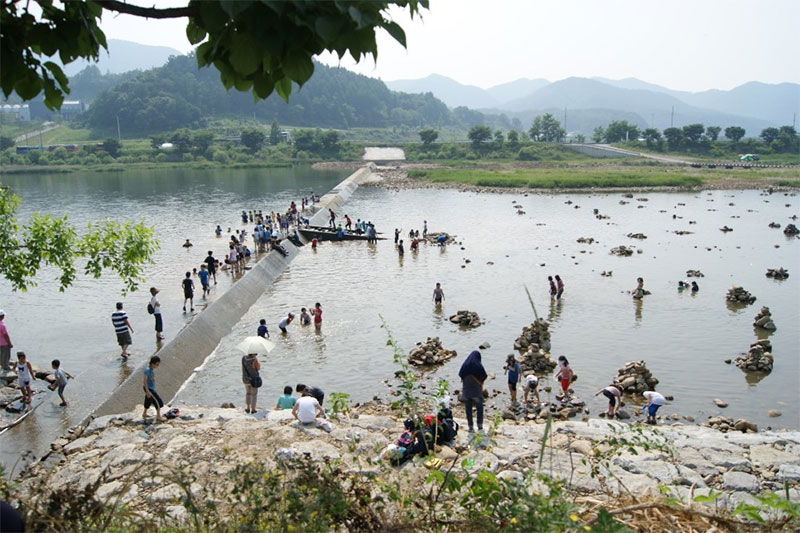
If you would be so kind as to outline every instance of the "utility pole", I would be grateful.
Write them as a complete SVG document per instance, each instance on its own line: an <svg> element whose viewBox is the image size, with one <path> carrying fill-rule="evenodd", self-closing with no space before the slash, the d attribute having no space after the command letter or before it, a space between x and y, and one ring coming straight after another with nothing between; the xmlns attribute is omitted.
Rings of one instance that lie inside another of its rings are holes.
<svg viewBox="0 0 800 533"><path fill-rule="evenodd" d="M121 133L119 117L117 114L116 119L118 134L118 140L121 141Z"/></svg>
<svg viewBox="0 0 800 533"><path fill-rule="evenodd" d="M673 127L674 125L674 106L673 104L671 111L670 127Z"/></svg>

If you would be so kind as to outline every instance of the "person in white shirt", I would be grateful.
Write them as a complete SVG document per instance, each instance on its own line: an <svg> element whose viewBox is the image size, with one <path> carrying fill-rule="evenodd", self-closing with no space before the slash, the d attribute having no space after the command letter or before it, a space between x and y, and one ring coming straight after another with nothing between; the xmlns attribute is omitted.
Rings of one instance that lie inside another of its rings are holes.
<svg viewBox="0 0 800 533"><path fill-rule="evenodd" d="M656 413L660 407L666 403L665 397L659 393L654 391L644 391L643 396L648 402L644 409L647 409L647 418L646 423L656 425Z"/></svg>
<svg viewBox="0 0 800 533"><path fill-rule="evenodd" d="M529 374L525 379L524 389L524 401L527 405L529 394L531 394L535 400L537 405L541 404L540 403L538 392L538 380L537 376L533 374Z"/></svg>
<svg viewBox="0 0 800 533"><path fill-rule="evenodd" d="M292 411L293 416L302 424L315 424L329 433L332 429L331 423L324 418L324 412L318 401L306 391L300 398L298 398Z"/></svg>
<svg viewBox="0 0 800 533"><path fill-rule="evenodd" d="M150 290L151 298L149 303L153 310L153 314L155 319L155 328L157 341L164 339L163 328L163 323L162 319L160 303L156 296L160 291L155 287L151 287Z"/></svg>

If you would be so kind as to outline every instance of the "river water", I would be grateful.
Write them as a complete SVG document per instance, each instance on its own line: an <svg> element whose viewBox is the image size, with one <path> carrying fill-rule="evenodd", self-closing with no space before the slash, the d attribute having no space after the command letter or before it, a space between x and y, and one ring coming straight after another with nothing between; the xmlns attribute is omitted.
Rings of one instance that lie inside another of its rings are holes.
<svg viewBox="0 0 800 533"><path fill-rule="evenodd" d="M345 207L351 217L375 221L387 237L396 228L419 230L427 219L429 230L456 233L461 246L425 247L411 254L407 236L405 257L399 257L391 240L371 246L361 242L323 243L316 252L306 248L220 344L216 353L180 396L189 403L243 402L239 357L233 346L244 336L253 333L260 318L266 318L278 347L265 359L259 405L272 408L284 385L303 382L362 401L390 392L382 382L396 370L381 322L381 316L405 350L433 335L460 355L434 374L450 381L452 390L460 387L456 373L463 358L484 341L492 346L483 352L486 369L498 375L488 388L506 391L502 367L517 335L534 318L524 287L530 288L539 313L550 321L554 355L566 355L579 376L574 388L596 414L605 404L592 393L607 384L626 361L644 360L660 382L657 389L676 398L664 412L702 417L719 413L751 419L762 426L799 428L797 408L800 397L800 284L794 272L800 265L800 241L767 226L773 220L785 225L797 210L797 197L763 196L757 191L639 194L632 200L617 194L481 194L443 190L390 191L380 188L361 188ZM776 367L769 376L750 376L723 361L744 352L758 337L751 322L762 305L769 306L779 329L771 335ZM325 319L321 334L292 323L288 336L279 335L276 325L282 315L321 302ZM487 324L466 332L447 321L460 308L477 312ZM725 294L732 284L741 285L758 297L757 304L745 307L726 305ZM676 288L689 268L703 271L698 294L679 293ZM562 300L554 302L549 299L547 276L560 274L567 287ZM441 282L447 296L441 314L435 311L430 298L436 282ZM636 304L629 293L641 275L652 294ZM765 278L766 269L782 266L793 272L787 281ZM621 244L643 250L630 257L611 256L608 250ZM731 406L719 410L711 401L718 396ZM769 408L783 411L782 418L767 418ZM641 241L625 236L639 231L648 237ZM578 237L594 237L592 245L576 243ZM734 228L734 232L721 233L723 224ZM593 208L610 219L596 219ZM610 278L599 275L603 270L614 272ZM526 214L517 214L516 201ZM677 236L679 229L694 233Z"/></svg>
<svg viewBox="0 0 800 533"><path fill-rule="evenodd" d="M74 285L61 294L54 282L55 271L44 269L38 278L39 285L24 293L11 291L7 282L0 279L0 307L8 313L5 320L15 349L25 351L34 365L49 369L51 359L60 358L64 370L77 377L65 388L70 407L60 408L54 392L24 422L0 437L0 461L9 471L17 463L23 450L44 450L55 437L87 416L157 348L152 317L145 312L151 284L159 287L167 343L193 316L181 313L183 295L180 283L186 271L199 266L209 249L222 259L227 248L227 229L242 229L240 214L243 209L284 210L291 201L314 192L322 195L347 175L345 171L313 171L309 166L290 169L192 170L171 169L116 172L76 172L68 174L4 175L1 181L22 199L18 212L21 220L35 212L66 216L80 229L89 222L111 217L153 225L161 246L154 265L148 266L142 290L121 297L122 282L111 273L96 280L80 275ZM122 362L110 318L116 301L123 301L134 330L131 361ZM230 275L221 275L206 303L199 297L195 299L196 313L233 283ZM224 228L223 238L215 238L214 229L218 223ZM195 246L187 249L181 246L188 237ZM45 390L42 382L34 382L36 388Z"/></svg>
<svg viewBox="0 0 800 533"><path fill-rule="evenodd" d="M393 228L420 229L427 219L429 230L455 233L461 244L444 248L424 246L417 252L398 257L391 239L372 247L362 242L322 243L315 252L306 246L273 287L269 287L180 394L180 401L199 404L244 403L239 354L233 347L245 336L254 334L260 318L266 318L277 347L263 361L259 406L272 408L284 385L303 382L362 401L389 394L384 381L396 371L381 323L382 316L404 350L432 335L460 354L435 373L460 389L456 372L465 355L485 341L492 346L483 352L486 369L499 375L487 387L505 391L502 365L522 327L534 319L523 287L529 287L540 315L550 320L554 355L567 355L579 377L574 388L596 415L605 402L591 395L610 380L625 361L642 360L660 381L658 390L676 399L662 411L699 417L720 413L751 419L761 426L800 428L797 407L800 397L800 241L767 226L773 220L784 226L798 210L798 198L778 193L764 197L759 191L719 191L695 193L642 193L629 200L620 194L483 194L443 190L392 191L380 188L360 188L345 206L350 217L372 220L389 238ZM4 177L3 181L22 197L21 216L36 211L67 214L79 225L108 215L155 225L162 247L145 285L160 285L167 341L192 317L181 314L180 278L212 249L221 255L225 240L213 237L215 224L241 229L238 213L245 208L279 209L311 190L321 194L340 181L345 173L262 169L241 171L148 171ZM109 318L122 284L111 276L96 280L82 278L62 295L45 275L38 287L24 294L11 292L5 282L0 283L0 301L13 342L42 367L58 356L64 369L78 377L66 388L71 407L62 409L50 398L28 419L1 438L0 459L8 469L26 448L42 448L67 427L80 421L155 350L155 340L143 290L123 298L135 329L132 362L121 362ZM768 376L750 376L723 361L744 352L757 337L751 322L762 305L769 306L779 330L770 335L776 367ZM319 301L325 309L321 334L293 322L284 338L276 324L287 313ZM487 322L476 330L462 331L447 318L461 308L477 312ZM753 306L729 307L724 294L732 284L742 285L759 299ZM680 293L675 288L689 268L703 271L698 294ZM550 302L547 275L562 276L567 288L561 301ZM442 312L435 312L430 296L436 282L442 282L446 297ZM629 293L640 275L651 294L637 305ZM788 267L792 276L781 282L764 277L767 268ZM608 250L621 244L643 250L630 257L612 256ZM232 283L230 277L222 276L212 299ZM717 396L731 405L720 410L711 401ZM179 246L188 236L196 245L187 251ZM782 418L767 418L769 408L783 411ZM577 244L578 237L594 237L594 244ZM640 242L625 235L640 232L648 236ZM718 230L725 224L735 229L727 234ZM596 219L593 209L611 218ZM676 229L694 232L679 237ZM526 213L517 215L516 201Z"/></svg>

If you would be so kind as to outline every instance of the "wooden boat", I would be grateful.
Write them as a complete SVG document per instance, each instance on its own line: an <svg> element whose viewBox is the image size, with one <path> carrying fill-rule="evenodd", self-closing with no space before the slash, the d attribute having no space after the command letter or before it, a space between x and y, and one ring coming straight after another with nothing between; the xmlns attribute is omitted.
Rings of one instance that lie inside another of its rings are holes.
<svg viewBox="0 0 800 533"><path fill-rule="evenodd" d="M298 232L302 234L305 238L310 240L315 238L319 241L336 241L340 240L338 236L338 230L327 226L310 226L302 226L298 227ZM350 231L345 230L341 240L350 241L367 241L368 239L365 233L360 234ZM386 240L382 237L376 237L377 240Z"/></svg>

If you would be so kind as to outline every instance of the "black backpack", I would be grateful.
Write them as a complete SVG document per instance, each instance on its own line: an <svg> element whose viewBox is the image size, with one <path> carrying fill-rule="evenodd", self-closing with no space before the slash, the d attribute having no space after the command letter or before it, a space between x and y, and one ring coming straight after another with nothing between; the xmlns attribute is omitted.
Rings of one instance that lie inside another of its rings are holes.
<svg viewBox="0 0 800 533"><path fill-rule="evenodd" d="M440 410L437 414L438 429L437 430L437 444L440 445L451 441L456 438L459 427L452 417L452 412L450 409L445 407Z"/></svg>
<svg viewBox="0 0 800 533"><path fill-rule="evenodd" d="M147 306L147 310L148 314L154 314L154 310L155 310L152 304L148 302Z"/></svg>

